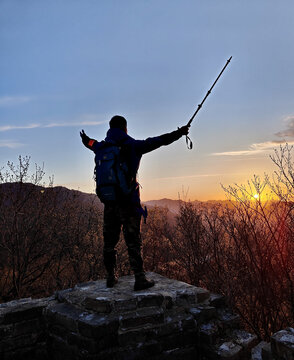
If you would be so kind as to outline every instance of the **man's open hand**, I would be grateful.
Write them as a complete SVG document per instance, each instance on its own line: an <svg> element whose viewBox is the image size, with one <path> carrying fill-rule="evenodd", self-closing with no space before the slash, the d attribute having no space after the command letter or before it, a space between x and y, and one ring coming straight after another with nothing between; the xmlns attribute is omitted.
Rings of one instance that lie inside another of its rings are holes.
<svg viewBox="0 0 294 360"><path fill-rule="evenodd" d="M80 133L80 135L82 139L83 144L86 146L88 145L90 139L86 134L83 129Z"/></svg>

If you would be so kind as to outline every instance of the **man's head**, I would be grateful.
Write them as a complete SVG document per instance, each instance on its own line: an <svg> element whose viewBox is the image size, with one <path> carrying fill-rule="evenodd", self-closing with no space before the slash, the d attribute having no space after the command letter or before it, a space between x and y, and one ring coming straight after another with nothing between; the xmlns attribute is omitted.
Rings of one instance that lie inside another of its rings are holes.
<svg viewBox="0 0 294 360"><path fill-rule="evenodd" d="M118 128L126 132L127 132L127 122L125 118L121 116L117 115L116 115L112 117L109 123L111 129L112 128Z"/></svg>

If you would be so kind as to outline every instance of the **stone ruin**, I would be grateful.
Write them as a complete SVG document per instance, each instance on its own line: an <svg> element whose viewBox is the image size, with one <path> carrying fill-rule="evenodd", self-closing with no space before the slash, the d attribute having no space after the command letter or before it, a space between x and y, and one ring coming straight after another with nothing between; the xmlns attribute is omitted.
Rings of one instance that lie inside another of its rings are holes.
<svg viewBox="0 0 294 360"><path fill-rule="evenodd" d="M111 289L106 288L104 279L77 285L73 288L57 292L54 296L42 299L23 299L0 304L0 360L17 359L44 360L91 359L108 360L163 359L207 360L211 359L294 360L294 329L288 328L273 335L271 343L259 342L255 336L241 329L239 316L231 312L227 305L224 297L211 293L207 290L161 276L154 273L146 274L156 282L155 286L147 290L133 292L134 276L121 277L117 285Z"/></svg>

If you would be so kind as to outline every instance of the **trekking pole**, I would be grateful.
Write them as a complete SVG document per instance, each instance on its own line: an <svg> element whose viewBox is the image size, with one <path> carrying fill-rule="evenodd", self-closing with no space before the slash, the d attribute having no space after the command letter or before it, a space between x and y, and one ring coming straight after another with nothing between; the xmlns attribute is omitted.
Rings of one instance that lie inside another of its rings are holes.
<svg viewBox="0 0 294 360"><path fill-rule="evenodd" d="M207 93L200 104L198 106L196 110L187 124L187 126L189 126L190 127L193 120L201 108L207 97L208 97L212 90L215 85L230 62L232 58L232 55L227 61L225 65L214 82L210 89L209 89ZM186 141L188 149L192 150L193 144L190 138L186 135Z"/></svg>

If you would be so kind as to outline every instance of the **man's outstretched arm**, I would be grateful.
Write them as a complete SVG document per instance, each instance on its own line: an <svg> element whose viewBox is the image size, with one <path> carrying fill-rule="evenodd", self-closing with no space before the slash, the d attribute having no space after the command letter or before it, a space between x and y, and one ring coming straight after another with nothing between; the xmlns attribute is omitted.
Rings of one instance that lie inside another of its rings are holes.
<svg viewBox="0 0 294 360"><path fill-rule="evenodd" d="M84 131L83 129L80 133L80 135L82 139L83 144L88 148L91 150L93 150L93 147L94 145L97 141L94 139L89 138Z"/></svg>
<svg viewBox="0 0 294 360"><path fill-rule="evenodd" d="M187 126L183 126L177 130L170 133L167 133L160 136L147 138L146 140L136 140L136 144L135 145L138 151L142 154L147 153L156 149L164 145L168 145L182 137L184 135L188 135L189 131L189 126L185 125Z"/></svg>

